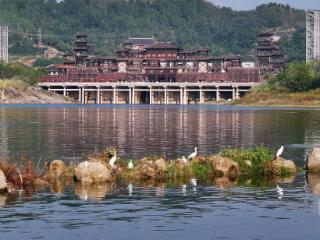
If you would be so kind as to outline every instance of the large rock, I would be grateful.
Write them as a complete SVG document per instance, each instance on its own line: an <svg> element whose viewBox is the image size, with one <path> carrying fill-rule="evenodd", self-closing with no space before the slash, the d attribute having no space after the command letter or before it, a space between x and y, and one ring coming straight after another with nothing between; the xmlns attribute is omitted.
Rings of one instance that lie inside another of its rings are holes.
<svg viewBox="0 0 320 240"><path fill-rule="evenodd" d="M155 167L157 171L166 171L166 167L167 167L166 161L164 159L160 158L161 159L157 159L154 163Z"/></svg>
<svg viewBox="0 0 320 240"><path fill-rule="evenodd" d="M3 191L7 189L7 182L6 177L1 169L0 170L0 191Z"/></svg>
<svg viewBox="0 0 320 240"><path fill-rule="evenodd" d="M306 162L306 166L308 170L308 171L313 172L320 172L320 148L314 148L312 151L307 154Z"/></svg>
<svg viewBox="0 0 320 240"><path fill-rule="evenodd" d="M142 179L154 179L156 177L156 173L155 169L153 165L149 163L143 163L140 165L139 166L137 170L139 174Z"/></svg>
<svg viewBox="0 0 320 240"><path fill-rule="evenodd" d="M289 175L295 174L297 170L294 162L290 160L286 160L282 158L278 157L278 158L263 165L263 174L266 176L270 176L274 177L278 176Z"/></svg>
<svg viewBox="0 0 320 240"><path fill-rule="evenodd" d="M212 161L212 165L215 171L215 173L217 176L224 177L229 177L233 178L239 175L240 173L240 168L237 162L234 161L228 158L223 157L219 156L216 156Z"/></svg>
<svg viewBox="0 0 320 240"><path fill-rule="evenodd" d="M81 163L76 167L75 172L76 177L80 182L89 183L95 183L111 181L111 173L109 169L102 163L100 162L90 162L86 161Z"/></svg>
<svg viewBox="0 0 320 240"><path fill-rule="evenodd" d="M50 165L47 175L47 177L52 178L56 178L60 177L65 173L66 169L66 167L63 161L61 160L55 160L51 162Z"/></svg>
<svg viewBox="0 0 320 240"><path fill-rule="evenodd" d="M165 176L167 168L167 164L165 160L161 158L155 159L148 158L144 158L142 159L141 159L138 165L135 169L135 173L133 175L138 176L136 177L144 180L151 179L163 179Z"/></svg>

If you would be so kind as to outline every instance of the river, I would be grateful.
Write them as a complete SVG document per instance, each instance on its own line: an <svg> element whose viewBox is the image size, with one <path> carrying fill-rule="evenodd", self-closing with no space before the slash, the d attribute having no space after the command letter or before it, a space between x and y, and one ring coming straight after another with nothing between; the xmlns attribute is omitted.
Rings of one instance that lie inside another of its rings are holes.
<svg viewBox="0 0 320 240"><path fill-rule="evenodd" d="M147 184L140 186L115 185L104 184L93 190L81 188L77 186L32 193L23 192L13 197L0 194L0 239L125 239L313 239L317 239L320 234L320 206L319 193L320 175L306 178L304 173L299 173L295 179L287 180L280 184L284 191L283 197L278 195L275 184L257 186L249 183L226 183L222 181L207 182L196 187L188 183L186 187L169 184ZM147 155L163 156L168 160L190 154L196 146L201 154L215 153L226 146L249 147L264 145L275 149L285 146L284 157L295 161L298 166L303 166L306 151L313 147L320 147L320 109L257 108L226 106L156 106L142 105L138 106L52 105L3 105L0 109L0 155L2 159L18 159L25 155L36 163L58 159L66 161L79 161L86 154L108 146L115 146L118 150L118 155L124 158L138 159Z"/></svg>

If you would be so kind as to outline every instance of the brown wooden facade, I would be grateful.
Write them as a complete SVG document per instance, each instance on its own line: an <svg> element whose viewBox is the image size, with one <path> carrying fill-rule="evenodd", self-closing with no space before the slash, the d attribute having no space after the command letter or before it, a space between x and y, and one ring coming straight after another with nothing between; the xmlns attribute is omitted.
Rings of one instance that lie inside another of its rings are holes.
<svg viewBox="0 0 320 240"><path fill-rule="evenodd" d="M49 75L41 77L40 82L55 82L59 81L76 82L158 82L166 82L170 83L175 82L248 82L259 83L262 79L259 73L259 68L242 68L242 57L238 55L232 56L216 56L210 55L210 49L184 50L172 43L168 42L158 42L151 38L130 38L125 40L121 48L115 51L116 56L110 57L88 56L89 47L86 34L79 33L75 37L75 46L72 52L65 55L66 59L65 64L54 65L49 68Z"/></svg>

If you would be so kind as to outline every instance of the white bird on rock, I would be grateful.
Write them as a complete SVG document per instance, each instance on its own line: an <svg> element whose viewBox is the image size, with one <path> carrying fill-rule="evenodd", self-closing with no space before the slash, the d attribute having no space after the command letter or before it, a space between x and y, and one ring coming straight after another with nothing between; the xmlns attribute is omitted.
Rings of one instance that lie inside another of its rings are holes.
<svg viewBox="0 0 320 240"><path fill-rule="evenodd" d="M114 152L114 156L110 159L109 164L113 169L115 165L114 165L117 158L117 155L115 150Z"/></svg>
<svg viewBox="0 0 320 240"><path fill-rule="evenodd" d="M188 164L188 161L185 157L184 155L182 158L182 160L184 164Z"/></svg>
<svg viewBox="0 0 320 240"><path fill-rule="evenodd" d="M132 160L130 160L128 164L128 169L132 169L134 166Z"/></svg>
<svg viewBox="0 0 320 240"><path fill-rule="evenodd" d="M284 150L284 146L281 146L279 150L277 151L276 156L277 158L281 156Z"/></svg>
<svg viewBox="0 0 320 240"><path fill-rule="evenodd" d="M188 156L188 160L190 160L195 157L197 156L197 147L195 147L195 151Z"/></svg>

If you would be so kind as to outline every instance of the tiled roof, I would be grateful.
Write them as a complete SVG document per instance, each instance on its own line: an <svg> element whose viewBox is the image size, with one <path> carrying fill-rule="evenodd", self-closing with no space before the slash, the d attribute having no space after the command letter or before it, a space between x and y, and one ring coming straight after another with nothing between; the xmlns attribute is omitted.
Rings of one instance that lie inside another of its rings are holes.
<svg viewBox="0 0 320 240"><path fill-rule="evenodd" d="M139 45L151 45L155 43L155 40L152 38L130 38L126 40L125 39L124 44Z"/></svg>
<svg viewBox="0 0 320 240"><path fill-rule="evenodd" d="M156 43L150 46L146 47L146 49L179 49L175 44L168 42L158 42L160 43Z"/></svg>

